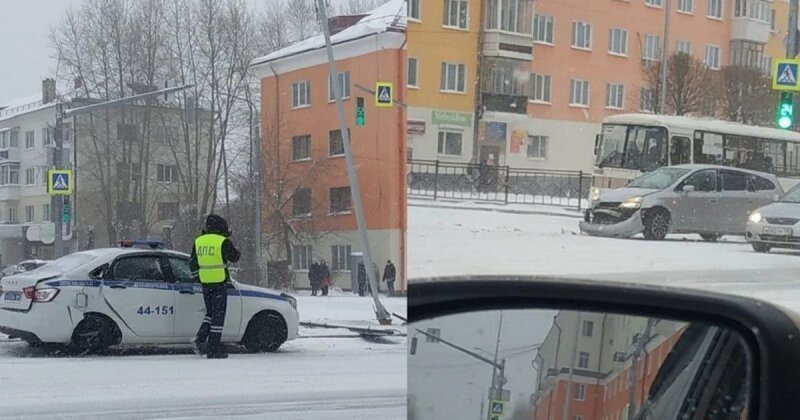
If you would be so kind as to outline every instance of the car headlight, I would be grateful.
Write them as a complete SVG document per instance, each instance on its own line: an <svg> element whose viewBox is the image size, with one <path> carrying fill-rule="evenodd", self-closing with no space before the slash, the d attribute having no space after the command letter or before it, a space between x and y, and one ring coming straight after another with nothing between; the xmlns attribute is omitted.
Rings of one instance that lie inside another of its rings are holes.
<svg viewBox="0 0 800 420"><path fill-rule="evenodd" d="M749 219L750 222L755 223L760 223L762 219L762 215L758 212L753 212L755 213L750 214Z"/></svg>
<svg viewBox="0 0 800 420"><path fill-rule="evenodd" d="M293 297L287 294L284 293L280 295L296 310L297 310L297 300Z"/></svg>
<svg viewBox="0 0 800 420"><path fill-rule="evenodd" d="M620 205L620 207L628 209L636 209L641 207L642 201L642 197L633 197L628 199Z"/></svg>

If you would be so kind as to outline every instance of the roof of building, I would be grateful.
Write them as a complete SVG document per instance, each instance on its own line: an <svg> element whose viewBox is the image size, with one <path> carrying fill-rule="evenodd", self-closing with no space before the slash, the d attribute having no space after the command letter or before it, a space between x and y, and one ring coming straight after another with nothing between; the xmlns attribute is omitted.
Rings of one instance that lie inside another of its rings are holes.
<svg viewBox="0 0 800 420"><path fill-rule="evenodd" d="M377 8L353 25L331 36L331 44L334 45L361 38L394 30L403 30L406 25L406 0L390 0ZM319 34L290 46L255 59L251 61L251 65L256 65L274 61L301 53L325 48L324 34Z"/></svg>

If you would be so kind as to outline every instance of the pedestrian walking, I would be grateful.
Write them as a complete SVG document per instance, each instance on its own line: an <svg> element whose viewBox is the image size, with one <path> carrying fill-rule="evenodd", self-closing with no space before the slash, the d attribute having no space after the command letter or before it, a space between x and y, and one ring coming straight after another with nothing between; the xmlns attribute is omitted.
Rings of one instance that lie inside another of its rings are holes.
<svg viewBox="0 0 800 420"><path fill-rule="evenodd" d="M367 282L367 276L365 266L363 261L358 263L358 272L357 276L358 284L358 292L359 296L365 296L366 292Z"/></svg>
<svg viewBox="0 0 800 420"><path fill-rule="evenodd" d="M310 266L308 272L308 277L312 293L310 294L315 297L320 286L320 267L318 262L314 261Z"/></svg>
<svg viewBox="0 0 800 420"><path fill-rule="evenodd" d="M394 297L394 284L396 277L396 269L391 260L388 260L384 269L383 279L387 284L387 293L389 297Z"/></svg>
<svg viewBox="0 0 800 420"><path fill-rule="evenodd" d="M238 262L240 258L240 253L230 238L232 234L228 227L227 221L222 217L211 213L206 219L206 225L201 235L195 239L191 255L190 266L193 273L202 285L206 314L193 342L193 350L198 354L206 354L208 359L225 358L229 357L224 350L221 340L227 308L227 285L230 281L230 275L227 264Z"/></svg>
<svg viewBox="0 0 800 420"><path fill-rule="evenodd" d="M320 266L320 277L322 282L321 286L322 290L322 295L327 296L329 292L329 288L332 284L330 271L325 261L326 260L322 260Z"/></svg>

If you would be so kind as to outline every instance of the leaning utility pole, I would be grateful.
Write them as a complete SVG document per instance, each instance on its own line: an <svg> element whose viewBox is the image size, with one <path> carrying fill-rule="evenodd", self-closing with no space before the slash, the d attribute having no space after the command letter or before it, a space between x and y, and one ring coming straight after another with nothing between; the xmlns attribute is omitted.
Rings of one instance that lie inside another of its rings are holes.
<svg viewBox="0 0 800 420"><path fill-rule="evenodd" d="M329 78L335 98L340 129L342 137L345 157L352 198L364 260L366 274L370 284L375 305L376 317L381 325L387 325L392 323L391 316L378 298L378 280L375 276L367 234L366 222L364 217L359 184L351 148L349 133L345 119L344 107L341 96L342 93L330 38L327 15L325 8L325 0L317 0L318 14L324 35L329 65Z"/></svg>
<svg viewBox="0 0 800 420"><path fill-rule="evenodd" d="M788 23L788 40L786 48L787 58L795 58L798 53L797 49L798 23L798 0L790 0Z"/></svg>
<svg viewBox="0 0 800 420"><path fill-rule="evenodd" d="M659 114L666 114L666 102L667 80L669 53L669 31L671 11L671 0L666 0L664 12L664 28L661 66L660 83L661 87L660 91L659 106Z"/></svg>
<svg viewBox="0 0 800 420"><path fill-rule="evenodd" d="M655 323L655 319L648 318L644 333L640 335L636 343L634 343L635 347L632 359L631 368L628 374L628 384L629 388L628 393L628 408L627 419L633 419L636 412L636 392L638 373L638 364L641 354L644 350L646 345L650 338L651 330Z"/></svg>

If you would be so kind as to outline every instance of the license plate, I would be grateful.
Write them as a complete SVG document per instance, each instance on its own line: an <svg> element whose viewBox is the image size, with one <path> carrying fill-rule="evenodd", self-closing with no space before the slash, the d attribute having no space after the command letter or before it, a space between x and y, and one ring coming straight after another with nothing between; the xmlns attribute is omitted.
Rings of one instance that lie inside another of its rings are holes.
<svg viewBox="0 0 800 420"><path fill-rule="evenodd" d="M4 293L4 300L7 301L12 301L16 302L21 300L21 294L18 292L10 292L10 291Z"/></svg>
<svg viewBox="0 0 800 420"><path fill-rule="evenodd" d="M791 228L781 227L769 227L769 226L763 228L763 234L769 235L784 236L788 236L792 234L792 230Z"/></svg>

